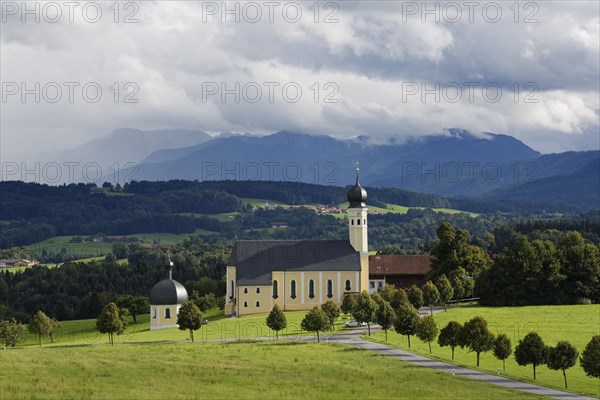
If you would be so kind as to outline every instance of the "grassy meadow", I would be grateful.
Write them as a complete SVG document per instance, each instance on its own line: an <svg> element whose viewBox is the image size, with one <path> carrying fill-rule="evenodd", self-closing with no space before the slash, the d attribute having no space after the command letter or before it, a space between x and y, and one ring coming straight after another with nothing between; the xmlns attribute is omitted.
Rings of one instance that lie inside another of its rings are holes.
<svg viewBox="0 0 600 400"><path fill-rule="evenodd" d="M533 370L531 365L519 367L514 358L514 349L520 339L531 331L535 331L543 338L545 345L554 346L561 340L567 340L577 348L580 354L593 335L600 335L600 305L544 306L512 307L490 307L468 306L450 309L434 315L439 329L443 328L449 321L454 320L463 323L475 316L483 316L488 322L490 330L496 335L504 332L512 341L513 353L506 361L506 372L503 376L523 381L533 382ZM596 396L600 396L600 381L586 376L578 362L575 366L567 371L569 391ZM411 337L411 346L410 350L433 358L451 362L451 349L447 347L438 347L437 340L432 345L432 355L430 355L427 343L422 342L416 337ZM564 390L562 371L551 370L545 366L537 366L537 384ZM408 351L406 336L402 336L392 331L388 331L388 339L386 343L384 332L378 332L369 338ZM502 370L502 361L495 359L493 352L481 353L480 370L496 374L498 369ZM456 348L454 364L476 369L476 354L464 349Z"/></svg>
<svg viewBox="0 0 600 400"><path fill-rule="evenodd" d="M521 393L418 366L356 348L334 344L295 342L236 342L232 343L203 343L132 345L81 347L30 348L0 352L0 397L4 399L40 399L49 398L72 399L142 398L155 399L202 399L225 398L229 399L312 398L326 399L330 398L491 399L533 399L541 397Z"/></svg>

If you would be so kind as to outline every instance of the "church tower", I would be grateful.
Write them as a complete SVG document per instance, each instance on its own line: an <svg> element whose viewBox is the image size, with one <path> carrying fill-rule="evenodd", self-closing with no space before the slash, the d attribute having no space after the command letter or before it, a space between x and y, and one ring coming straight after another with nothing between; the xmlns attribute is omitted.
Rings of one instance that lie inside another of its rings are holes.
<svg viewBox="0 0 600 400"><path fill-rule="evenodd" d="M368 252L368 232L367 215L368 209L366 205L367 195L367 191L359 184L359 168L357 161L356 166L356 183L349 191L347 195L349 206L348 210L349 238L350 243L356 251L360 253L361 263L361 279L360 290L368 290L369 269Z"/></svg>

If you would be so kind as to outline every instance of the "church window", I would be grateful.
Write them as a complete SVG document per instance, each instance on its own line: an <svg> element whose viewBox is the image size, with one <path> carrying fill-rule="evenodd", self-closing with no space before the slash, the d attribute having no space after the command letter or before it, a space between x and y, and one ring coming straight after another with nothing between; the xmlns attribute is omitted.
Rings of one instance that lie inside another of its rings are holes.
<svg viewBox="0 0 600 400"><path fill-rule="evenodd" d="M231 280L230 285L230 294L229 298L232 299L233 299L234 291L234 282L235 281Z"/></svg>
<svg viewBox="0 0 600 400"><path fill-rule="evenodd" d="M259 294L260 293L260 289L258 286L256 289L256 293Z"/></svg>
<svg viewBox="0 0 600 400"><path fill-rule="evenodd" d="M275 280L273 282L273 298L276 299L278 298L278 282L279 281Z"/></svg>
<svg viewBox="0 0 600 400"><path fill-rule="evenodd" d="M244 294L247 294L248 292L248 288L244 288Z"/></svg>
<svg viewBox="0 0 600 400"><path fill-rule="evenodd" d="M256 303L256 307L260 307L260 303L258 300Z"/></svg>
<svg viewBox="0 0 600 400"><path fill-rule="evenodd" d="M345 283L345 289L346 291L350 291L351 289L351 282L350 280L346 280Z"/></svg>
<svg viewBox="0 0 600 400"><path fill-rule="evenodd" d="M293 299L297 298L296 297L296 282L297 281L293 280L291 282L291 287L290 293L291 293L290 297Z"/></svg>
<svg viewBox="0 0 600 400"><path fill-rule="evenodd" d="M328 280L327 283L327 296L328 298L332 298L333 296L333 284L332 280Z"/></svg>
<svg viewBox="0 0 600 400"><path fill-rule="evenodd" d="M314 290L314 280L311 279L309 282L309 298L313 299L315 297Z"/></svg>
<svg viewBox="0 0 600 400"><path fill-rule="evenodd" d="M357 219L357 225L360 225L360 219Z"/></svg>
<svg viewBox="0 0 600 400"><path fill-rule="evenodd" d="M243 306L245 307L249 306L248 305L247 301L244 301Z"/></svg>
<svg viewBox="0 0 600 400"><path fill-rule="evenodd" d="M353 218L351 221L351 225L354 225L354 221Z"/></svg>
<svg viewBox="0 0 600 400"><path fill-rule="evenodd" d="M157 312L156 308L153 308L153 318L157 318Z"/></svg>
<svg viewBox="0 0 600 400"><path fill-rule="evenodd" d="M171 317L170 308L166 308L165 313L165 317L166 319L170 319Z"/></svg>
<svg viewBox="0 0 600 400"><path fill-rule="evenodd" d="M366 219L364 219L363 222L364 225L366 225Z"/></svg>

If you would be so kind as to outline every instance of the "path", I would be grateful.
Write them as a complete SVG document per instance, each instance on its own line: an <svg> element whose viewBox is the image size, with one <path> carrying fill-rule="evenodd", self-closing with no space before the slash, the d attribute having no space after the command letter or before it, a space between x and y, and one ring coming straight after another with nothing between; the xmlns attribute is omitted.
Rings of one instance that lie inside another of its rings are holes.
<svg viewBox="0 0 600 400"><path fill-rule="evenodd" d="M564 400L590 400L595 398L587 396L566 392L515 380L462 367L436 360L406 351L394 348L384 344L373 342L359 337L366 333L366 328L362 329L360 328L332 335L326 338L326 342L335 342L358 347L375 352L379 354L392 357L415 364L431 368L471 379L525 392L546 396L550 398Z"/></svg>

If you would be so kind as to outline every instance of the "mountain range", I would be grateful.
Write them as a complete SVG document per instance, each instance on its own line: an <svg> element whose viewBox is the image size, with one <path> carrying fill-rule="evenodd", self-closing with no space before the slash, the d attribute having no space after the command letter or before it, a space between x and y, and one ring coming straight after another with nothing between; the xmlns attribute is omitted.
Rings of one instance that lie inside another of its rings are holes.
<svg viewBox="0 0 600 400"><path fill-rule="evenodd" d="M460 197L487 200L516 200L568 205L583 208L600 208L600 150L551 154L541 154L512 136L490 133L474 133L460 129L449 129L445 135L434 135L410 139L402 142L380 144L372 143L365 137L344 140L325 135L311 135L287 131L281 131L268 135L223 133L214 137L202 131L176 129L172 130L142 131L135 129L120 129L107 136L54 156L60 158L91 160L109 165L128 162L138 163L135 171L125 171L119 176L134 180L160 180L181 179L205 181L212 180L261 180L294 181L327 185L344 186L354 182L356 160L359 160L361 184L373 187L391 187L452 197Z"/></svg>

